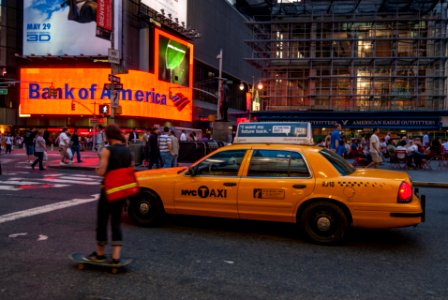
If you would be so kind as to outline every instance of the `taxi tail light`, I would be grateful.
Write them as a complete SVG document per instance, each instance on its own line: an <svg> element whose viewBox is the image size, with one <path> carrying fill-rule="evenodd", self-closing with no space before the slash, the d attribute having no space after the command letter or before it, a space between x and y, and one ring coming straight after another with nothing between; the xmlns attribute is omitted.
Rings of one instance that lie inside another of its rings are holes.
<svg viewBox="0 0 448 300"><path fill-rule="evenodd" d="M412 201L413 193L412 185L406 182L402 182L400 185L398 192L397 202L400 203L408 203Z"/></svg>

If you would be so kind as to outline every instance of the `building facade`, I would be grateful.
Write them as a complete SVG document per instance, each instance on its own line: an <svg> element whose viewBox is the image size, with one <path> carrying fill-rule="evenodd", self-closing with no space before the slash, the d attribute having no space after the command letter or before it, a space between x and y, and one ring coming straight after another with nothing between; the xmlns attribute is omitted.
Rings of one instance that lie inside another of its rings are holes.
<svg viewBox="0 0 448 300"><path fill-rule="evenodd" d="M113 121L126 129L168 124L181 127L198 127L203 119L207 127L217 110L218 74L217 55L222 48L224 54L222 73L229 110L229 116L247 111L245 96L238 88L241 81L248 81L256 69L242 59L251 52L244 42L250 35L250 30L244 25L246 20L231 4L224 0L218 2L203 0L193 1L157 2L146 0L114 0L113 40L105 39L108 30L98 33L97 19L92 15L81 16L79 8L70 1L49 1L25 0L21 1L1 0L0 65L8 74L0 79L0 124L2 132L12 131L17 133L26 128L51 128L58 131L61 127L76 127L90 130L97 124L107 124L112 120L108 114L102 115L98 107L114 105L113 94L109 89L112 80L120 80L124 90L118 90L119 107ZM108 47L119 51L117 57L111 57ZM173 50L186 55L173 55L168 53ZM103 3L113 3L108 1L98 1L98 7ZM118 59L118 63L111 63L111 58ZM84 11L92 10L96 7L87 7ZM2 89L7 89L7 95L2 94ZM189 58L180 60L180 56Z"/></svg>
<svg viewBox="0 0 448 300"><path fill-rule="evenodd" d="M252 1L239 1L238 8L252 17L247 24L252 31L252 38L246 42L252 47L252 55L246 59L262 71L263 90L260 95L261 112L253 112L259 120L290 119L310 120L310 111L315 111L321 118L332 122L347 119L390 120L392 114L395 120L425 120L429 115L437 118L431 129L437 130L448 126L447 75L447 0L414 1L404 0L313 1L303 0L299 1L261 1L264 5L251 5ZM418 123L401 122L405 129L419 129ZM387 122L382 122L380 127L388 128ZM360 122L358 128L366 127L365 122Z"/></svg>

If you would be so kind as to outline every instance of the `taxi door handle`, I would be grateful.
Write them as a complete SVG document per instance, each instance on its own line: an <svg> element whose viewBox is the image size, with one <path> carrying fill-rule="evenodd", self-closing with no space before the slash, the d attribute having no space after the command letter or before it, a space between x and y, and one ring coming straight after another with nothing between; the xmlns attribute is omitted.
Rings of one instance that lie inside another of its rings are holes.
<svg viewBox="0 0 448 300"><path fill-rule="evenodd" d="M297 184L293 185L293 188L299 189L303 189L307 187L306 186L305 184Z"/></svg>
<svg viewBox="0 0 448 300"><path fill-rule="evenodd" d="M222 185L227 186L235 186L238 185L234 182L226 182Z"/></svg>

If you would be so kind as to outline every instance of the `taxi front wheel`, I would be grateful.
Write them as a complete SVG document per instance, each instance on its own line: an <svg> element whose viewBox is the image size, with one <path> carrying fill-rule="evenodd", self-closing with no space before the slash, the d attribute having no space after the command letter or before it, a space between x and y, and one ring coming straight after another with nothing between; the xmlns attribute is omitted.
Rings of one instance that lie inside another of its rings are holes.
<svg viewBox="0 0 448 300"><path fill-rule="evenodd" d="M154 226L158 224L161 220L164 214L164 211L162 203L158 196L154 193L150 191L142 191L140 194L132 198L129 204L128 212L130 220L138 225L143 226Z"/></svg>
<svg viewBox="0 0 448 300"><path fill-rule="evenodd" d="M304 210L300 219L300 224L303 231L310 240L319 244L332 244L341 241L344 237L348 229L349 225L347 217L343 209L336 204L326 201L319 201L309 204Z"/></svg>

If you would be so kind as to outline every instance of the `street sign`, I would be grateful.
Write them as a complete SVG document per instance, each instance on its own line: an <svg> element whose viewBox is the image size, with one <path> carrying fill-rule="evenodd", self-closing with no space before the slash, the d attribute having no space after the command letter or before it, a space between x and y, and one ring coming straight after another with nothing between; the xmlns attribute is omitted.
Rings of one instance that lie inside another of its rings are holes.
<svg viewBox="0 0 448 300"><path fill-rule="evenodd" d="M122 90L123 88L123 84L119 83L105 83L103 88L106 90Z"/></svg>
<svg viewBox="0 0 448 300"><path fill-rule="evenodd" d="M111 66L112 74L116 75L117 74L128 74L128 69L126 69L123 65L119 64L111 64Z"/></svg>
<svg viewBox="0 0 448 300"><path fill-rule="evenodd" d="M120 64L120 51L117 49L109 48L108 51L108 59L111 64Z"/></svg>
<svg viewBox="0 0 448 300"><path fill-rule="evenodd" d="M0 95L7 95L8 93L8 89L0 89Z"/></svg>
<svg viewBox="0 0 448 300"><path fill-rule="evenodd" d="M109 74L108 77L109 81L113 83L120 83L121 81L120 77L115 76L111 74Z"/></svg>

